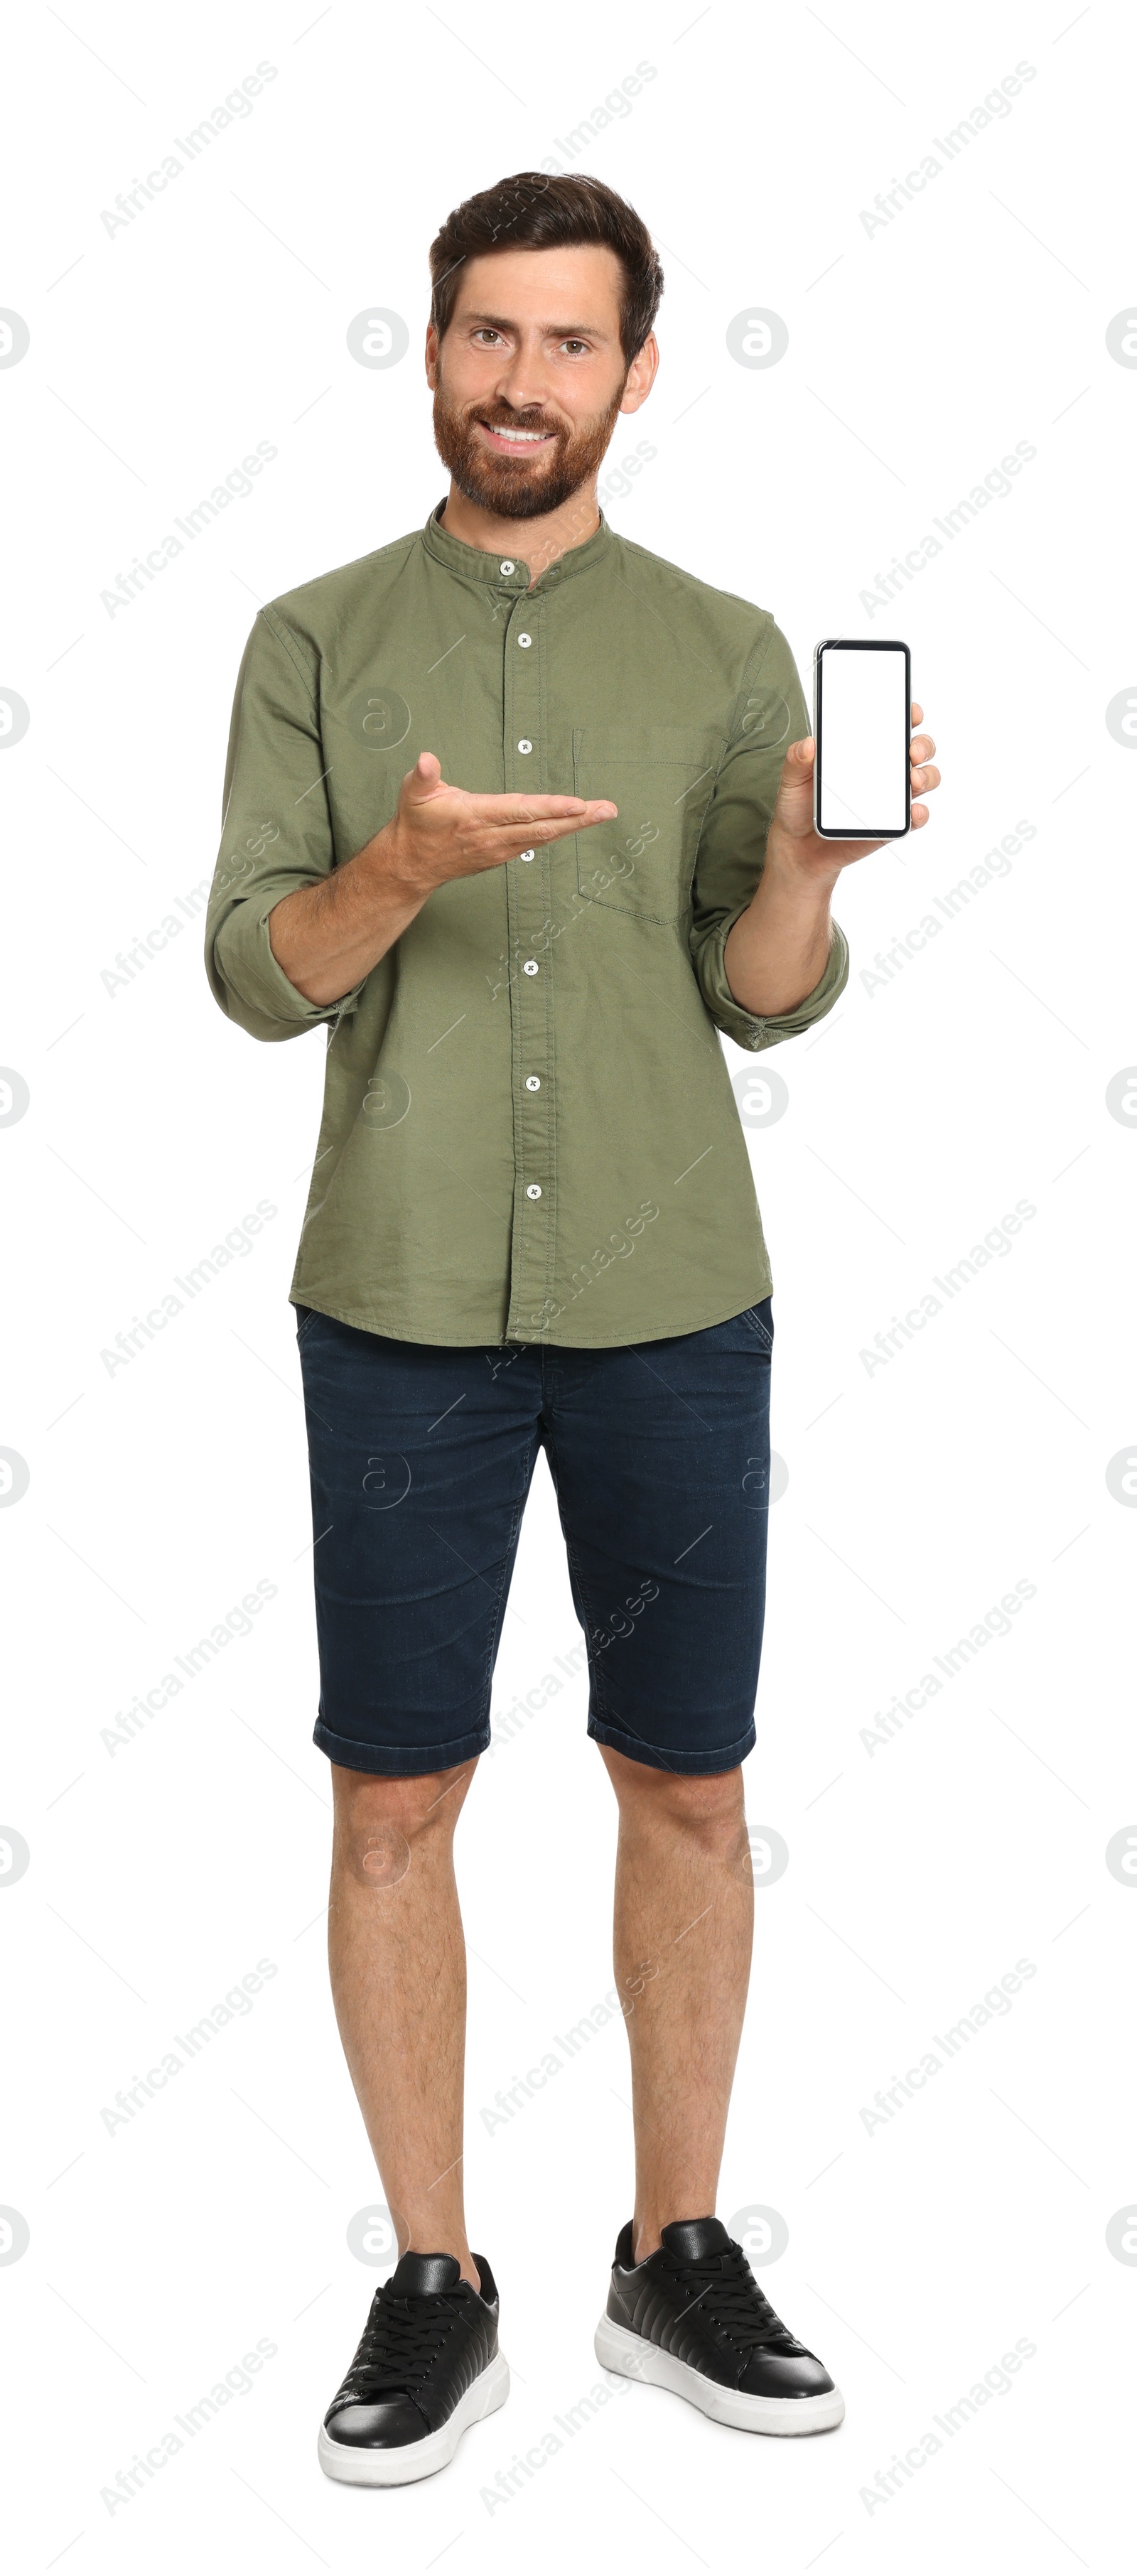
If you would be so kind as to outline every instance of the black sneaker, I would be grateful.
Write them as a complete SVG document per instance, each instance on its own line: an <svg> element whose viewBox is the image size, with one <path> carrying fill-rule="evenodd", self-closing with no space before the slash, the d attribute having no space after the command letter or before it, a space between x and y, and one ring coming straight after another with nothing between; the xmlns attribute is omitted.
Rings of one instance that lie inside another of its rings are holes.
<svg viewBox="0 0 1137 2576"><path fill-rule="evenodd" d="M607 2308L595 2335L595 2353L605 2369L676 2392L717 2422L760 2433L791 2436L834 2428L844 2419L844 2400L823 2365L790 2334L759 2289L741 2245L731 2239L721 2221L713 2217L671 2223L662 2229L663 2246L637 2266L633 2261L633 2224L629 2222L618 2237Z"/></svg>
<svg viewBox="0 0 1137 2576"><path fill-rule="evenodd" d="M368 2485L396 2485L425 2477L449 2463L465 2430L504 2403L510 2386L508 2366L498 2347L498 2292L485 2257L474 2255L482 2295L461 2278L459 2261L451 2255L407 2253L376 2293L354 2360L324 2419L318 2442L319 2464L332 2479Z"/></svg>

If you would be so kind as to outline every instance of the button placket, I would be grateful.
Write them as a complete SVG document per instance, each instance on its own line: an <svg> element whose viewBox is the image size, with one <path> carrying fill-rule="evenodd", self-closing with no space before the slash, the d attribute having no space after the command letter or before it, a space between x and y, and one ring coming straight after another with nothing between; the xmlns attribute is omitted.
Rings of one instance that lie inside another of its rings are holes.
<svg viewBox="0 0 1137 2576"><path fill-rule="evenodd" d="M543 848L536 846L507 867L511 972L509 983L513 1072L515 1192L507 1337L524 1342L536 1338L547 1319L552 1277L555 1196L552 1121L552 955L546 927L549 869ZM521 594L509 608L504 655L503 744L507 784L512 792L547 793L548 773L538 605L531 594Z"/></svg>

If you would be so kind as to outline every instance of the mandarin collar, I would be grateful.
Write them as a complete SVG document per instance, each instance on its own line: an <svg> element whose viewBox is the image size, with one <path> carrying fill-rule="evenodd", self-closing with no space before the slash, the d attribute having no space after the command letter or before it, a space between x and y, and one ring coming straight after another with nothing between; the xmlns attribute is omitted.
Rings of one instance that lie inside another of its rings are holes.
<svg viewBox="0 0 1137 2576"><path fill-rule="evenodd" d="M448 495L432 509L422 533L423 546L432 557L463 579L484 583L508 594L522 594L529 589L530 566L521 554L501 556L470 545L442 527L439 520ZM554 588L578 572L591 570L614 548L614 535L601 509L599 527L579 546L568 549L540 576L538 585L542 590Z"/></svg>

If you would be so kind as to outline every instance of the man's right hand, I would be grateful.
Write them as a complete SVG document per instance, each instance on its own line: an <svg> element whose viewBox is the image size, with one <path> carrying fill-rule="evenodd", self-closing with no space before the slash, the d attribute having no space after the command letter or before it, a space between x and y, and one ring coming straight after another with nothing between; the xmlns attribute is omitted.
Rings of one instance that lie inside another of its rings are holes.
<svg viewBox="0 0 1137 2576"><path fill-rule="evenodd" d="M616 818L615 803L554 795L480 795L446 784L436 755L424 752L404 779L395 816L355 857L317 884L295 890L276 905L268 918L271 951L288 979L307 1000L322 1009L352 991L392 947L435 889L454 879L482 873L541 846Z"/></svg>
<svg viewBox="0 0 1137 2576"><path fill-rule="evenodd" d="M385 843L392 875L423 898L437 886L457 877L474 875L518 857L523 850L547 844L616 817L616 804L562 795L473 794L444 782L438 757L425 751L403 781L396 815L372 847Z"/></svg>

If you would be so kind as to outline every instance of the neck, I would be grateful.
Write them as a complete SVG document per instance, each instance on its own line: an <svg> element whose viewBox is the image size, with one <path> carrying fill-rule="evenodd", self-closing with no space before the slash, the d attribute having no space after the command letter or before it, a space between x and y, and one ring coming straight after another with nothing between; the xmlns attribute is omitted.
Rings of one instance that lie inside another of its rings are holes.
<svg viewBox="0 0 1137 2576"><path fill-rule="evenodd" d="M530 567L530 588L561 555L587 541L600 525L595 474L554 511L526 519L507 518L467 498L452 481L440 524L459 540L478 549L504 557L517 556Z"/></svg>

